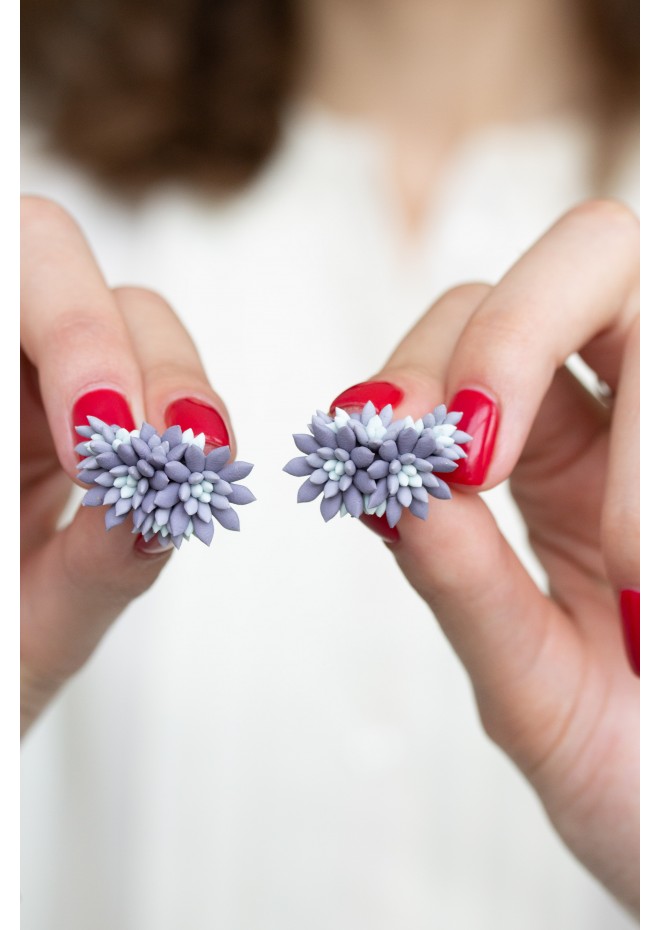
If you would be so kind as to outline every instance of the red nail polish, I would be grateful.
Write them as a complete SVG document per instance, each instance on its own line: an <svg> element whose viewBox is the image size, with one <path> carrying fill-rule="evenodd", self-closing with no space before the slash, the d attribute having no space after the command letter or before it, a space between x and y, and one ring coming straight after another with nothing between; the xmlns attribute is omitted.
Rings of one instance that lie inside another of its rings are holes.
<svg viewBox="0 0 660 930"><path fill-rule="evenodd" d="M197 434L201 432L205 434L206 444L218 447L230 445L229 433L223 419L214 408L196 399L190 398L182 398L170 404L165 413L165 419L167 426L179 425L185 430L190 428Z"/></svg>
<svg viewBox="0 0 660 930"><path fill-rule="evenodd" d="M620 608L624 641L627 655L631 666L636 675L640 676L640 591L632 589L625 589L620 592Z"/></svg>
<svg viewBox="0 0 660 930"><path fill-rule="evenodd" d="M365 382L353 386L342 392L333 402L330 407L329 414L333 415L336 407L348 410L363 407L367 402L371 401L378 411L389 404L395 407L400 403L404 395L402 390L392 383L383 381Z"/></svg>
<svg viewBox="0 0 660 930"><path fill-rule="evenodd" d="M392 543L396 542L400 540L400 535L396 527L390 527L385 517L379 517L375 514L363 514L359 519L365 526L380 536L386 541Z"/></svg>
<svg viewBox="0 0 660 930"><path fill-rule="evenodd" d="M135 429L135 423L126 398L119 392L107 389L99 389L87 393L78 398L73 407L72 415L74 427L88 425L87 416L93 416L97 417L110 425L117 425L130 430ZM81 441L81 437L74 432L76 444Z"/></svg>
<svg viewBox="0 0 660 930"><path fill-rule="evenodd" d="M464 447L468 457L460 460L457 469L450 474L442 475L443 479L451 483L476 486L480 485L484 482L492 457L498 427L499 415L496 403L480 391L465 388L457 393L448 408L452 411L463 411L463 416L457 428L468 433L474 438Z"/></svg>

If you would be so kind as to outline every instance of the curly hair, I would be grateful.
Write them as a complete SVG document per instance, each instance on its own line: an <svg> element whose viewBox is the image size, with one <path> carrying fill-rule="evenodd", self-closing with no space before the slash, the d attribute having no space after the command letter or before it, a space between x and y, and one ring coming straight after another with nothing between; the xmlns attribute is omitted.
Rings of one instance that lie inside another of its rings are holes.
<svg viewBox="0 0 660 930"><path fill-rule="evenodd" d="M278 143L284 104L292 87L298 47L294 0L22 0L22 65L29 112L46 125L54 147L87 166L99 177L117 187L137 191L163 179L187 180L195 184L227 189L249 180ZM599 63L600 110L607 118L634 107L638 92L639 8L625 0L581 0L572 7Z"/></svg>

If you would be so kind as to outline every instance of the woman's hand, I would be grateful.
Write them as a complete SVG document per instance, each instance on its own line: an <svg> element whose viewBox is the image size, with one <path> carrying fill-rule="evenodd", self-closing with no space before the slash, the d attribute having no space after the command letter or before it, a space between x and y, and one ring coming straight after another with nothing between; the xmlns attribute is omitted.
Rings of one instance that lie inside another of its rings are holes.
<svg viewBox="0 0 660 930"><path fill-rule="evenodd" d="M639 585L638 221L634 215L617 203L591 202L572 210L529 250L495 287L468 285L445 294L406 337L379 376L340 395L334 404L346 408L372 399L379 408L392 401L400 414L422 415L444 400L452 410L466 410L459 428L475 436L453 477L453 501L432 505L426 524L404 512L397 536L381 518L362 518L388 539L401 569L429 604L470 675L486 733L514 760L536 789L555 827L576 856L629 908L638 909L639 851L639 681L626 660L618 612L620 596L634 601ZM499 531L487 507L476 493L507 480L528 527L530 541L549 577L549 596L539 591ZM588 393L563 364L576 350L615 393L611 409Z"/></svg>
<svg viewBox="0 0 660 930"><path fill-rule="evenodd" d="M170 555L154 538L149 544L131 534L129 521L107 533L100 508L80 508L68 527L57 529L76 474L75 425L87 425L88 414L131 429L145 419L157 427L176 424L205 434L209 445L225 445L230 441L226 409L208 382L193 342L174 313L157 294L134 288L108 289L79 228L66 212L50 201L28 196L22 202L21 410L22 578L21 684L22 730L27 728L58 688L85 662L111 623L128 604L154 582Z"/></svg>

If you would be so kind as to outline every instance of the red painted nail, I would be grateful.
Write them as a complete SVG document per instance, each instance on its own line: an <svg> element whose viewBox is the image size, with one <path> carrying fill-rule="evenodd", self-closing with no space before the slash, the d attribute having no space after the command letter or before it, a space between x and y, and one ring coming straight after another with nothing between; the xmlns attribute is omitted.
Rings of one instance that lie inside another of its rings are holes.
<svg viewBox="0 0 660 930"><path fill-rule="evenodd" d="M336 407L349 410L363 407L367 402L371 401L378 411L389 404L395 407L400 403L404 395L402 390L392 383L383 381L365 382L353 386L342 392L331 404L329 412L332 416Z"/></svg>
<svg viewBox="0 0 660 930"><path fill-rule="evenodd" d="M479 391L465 388L457 393L447 409L454 411L463 411L463 416L459 424L459 429L470 434L473 438L465 447L467 458L459 460L457 469L450 474L443 474L441 478L452 483L477 486L484 482L492 457L498 427L499 415L497 406L493 400Z"/></svg>
<svg viewBox="0 0 660 930"><path fill-rule="evenodd" d="M626 589L620 592L620 608L624 640L627 655L631 666L636 675L640 676L640 590Z"/></svg>
<svg viewBox="0 0 660 930"><path fill-rule="evenodd" d="M196 434L201 432L205 434L206 444L214 446L226 446L230 444L229 434L223 419L214 408L198 400L190 398L182 398L170 404L165 413L165 419L167 426L179 425L185 430L191 428Z"/></svg>
<svg viewBox="0 0 660 930"><path fill-rule="evenodd" d="M117 425L130 430L135 429L135 423L126 398L119 392L107 389L99 389L83 394L74 404L72 414L73 426L88 426L87 416L93 416L97 417L110 425ZM80 443L81 437L74 432L75 442Z"/></svg>
<svg viewBox="0 0 660 930"><path fill-rule="evenodd" d="M359 519L365 526L380 536L386 541L392 543L396 542L400 540L400 535L396 527L390 527L385 517L379 517L375 514L363 514Z"/></svg>

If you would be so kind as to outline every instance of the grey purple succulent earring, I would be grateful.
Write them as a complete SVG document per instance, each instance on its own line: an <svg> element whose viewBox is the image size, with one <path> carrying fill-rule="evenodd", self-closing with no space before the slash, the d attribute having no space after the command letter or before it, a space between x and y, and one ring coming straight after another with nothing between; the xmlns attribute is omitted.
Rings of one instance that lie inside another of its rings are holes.
<svg viewBox="0 0 660 930"><path fill-rule="evenodd" d="M86 440L76 446L76 451L85 457L78 465L78 479L92 486L83 499L83 506L109 506L104 519L108 529L121 524L132 511L133 533L139 533L148 541L154 537L165 547L170 540L179 549L184 539L195 536L209 546L214 534L213 517L227 530L240 530L239 518L232 505L248 504L256 499L248 488L236 483L251 472L253 465L237 461L229 464L230 450L228 446L214 448L209 454L204 454L205 436L177 426L170 427L160 434L147 422L138 430L129 431L88 415L88 425L76 426L76 432Z"/></svg>
<svg viewBox="0 0 660 930"><path fill-rule="evenodd" d="M338 407L333 416L317 411L308 427L311 434L295 434L293 440L303 455L291 460L283 470L289 474L307 479L298 490L298 503L310 502L322 494L320 509L326 522L339 513L359 518L363 513L385 516L390 527L396 526L406 508L417 517L427 519L429 496L444 499L452 498L447 484L433 473L451 473L466 453L461 446L473 437L457 429L462 413L448 410L442 404L416 422L410 417L394 421L391 404L378 411L370 400L360 411L350 414Z"/></svg>

